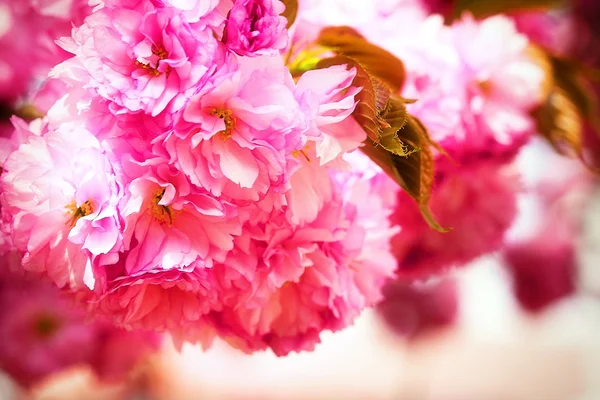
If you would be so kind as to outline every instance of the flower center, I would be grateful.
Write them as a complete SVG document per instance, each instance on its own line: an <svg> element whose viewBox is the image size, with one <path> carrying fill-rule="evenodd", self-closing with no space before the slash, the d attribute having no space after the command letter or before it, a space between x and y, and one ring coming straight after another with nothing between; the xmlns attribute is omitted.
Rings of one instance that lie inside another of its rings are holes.
<svg viewBox="0 0 600 400"><path fill-rule="evenodd" d="M231 138L232 132L235 126L236 118L232 115L232 111L228 109L218 108L214 108L210 113L211 115L223 120L225 125L225 129L217 133L221 136L223 140L227 140L227 139Z"/></svg>
<svg viewBox="0 0 600 400"><path fill-rule="evenodd" d="M152 60L148 63L142 62L138 60L136 62L136 66L145 70L150 74L156 77L162 73L158 69L160 61L162 61L168 58L168 53L162 48L156 45L152 45L152 52L154 61L154 65L152 65ZM165 72L170 71L168 66Z"/></svg>
<svg viewBox="0 0 600 400"><path fill-rule="evenodd" d="M160 225L168 224L168 226L171 226L174 220L174 215L172 209L168 206L157 204L161 201L166 189L162 188L156 190L153 194L151 202L149 206L150 211L153 218L158 221Z"/></svg>
<svg viewBox="0 0 600 400"><path fill-rule="evenodd" d="M76 201L74 200L64 208L68 209L67 210L67 214L71 215L71 217L67 223L68 226L74 227L77 221L82 217L92 214L94 210L93 204L91 200L86 200L82 205L78 207Z"/></svg>

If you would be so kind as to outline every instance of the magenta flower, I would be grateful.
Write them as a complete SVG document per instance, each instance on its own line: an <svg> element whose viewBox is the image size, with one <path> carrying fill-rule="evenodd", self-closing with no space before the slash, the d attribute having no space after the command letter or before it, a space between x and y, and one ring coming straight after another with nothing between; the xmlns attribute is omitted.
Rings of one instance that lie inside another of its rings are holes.
<svg viewBox="0 0 600 400"><path fill-rule="evenodd" d="M227 252L233 248L233 237L240 234L241 229L235 208L205 192L192 187L184 175L160 160L151 160L146 163L138 163L133 160L124 160L123 168L126 179L130 180L125 189L125 195L118 204L124 221L124 254L126 275L136 275L142 273L173 269L190 270L197 264L201 267L210 268L214 262L223 262Z"/></svg>
<svg viewBox="0 0 600 400"><path fill-rule="evenodd" d="M233 7L229 12L223 34L223 41L228 48L237 54L250 57L264 55L276 55L287 46L288 39L286 27L287 21L285 17L279 16L286 8L280 0L235 0Z"/></svg>
<svg viewBox="0 0 600 400"><path fill-rule="evenodd" d="M449 279L436 282L421 283L417 282L412 283L399 281L391 281L383 288L384 300L377 305L377 310L391 331L402 337L411 340L435 333L454 324L457 320L459 309L458 286L456 281Z"/></svg>
<svg viewBox="0 0 600 400"><path fill-rule="evenodd" d="M112 102L111 109L116 113L121 113L142 111L155 116L166 110L176 112L182 108L187 100L206 83L225 60L224 50L209 28L198 28L189 24L181 14L172 8L156 8L149 2L141 2L131 8L105 6L87 18L82 26L75 29L72 38L61 39L61 46L76 56L53 69L53 76L76 81L94 89L102 97Z"/></svg>

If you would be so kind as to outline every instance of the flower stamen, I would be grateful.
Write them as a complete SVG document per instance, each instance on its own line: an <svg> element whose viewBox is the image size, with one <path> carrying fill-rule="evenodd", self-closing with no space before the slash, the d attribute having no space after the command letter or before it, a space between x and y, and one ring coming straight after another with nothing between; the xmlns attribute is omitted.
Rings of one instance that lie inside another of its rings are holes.
<svg viewBox="0 0 600 400"><path fill-rule="evenodd" d="M157 204L161 201L166 189L164 188L160 188L153 193L152 199L149 207L152 217L159 222L160 226L166 224L171 227L174 220L174 214L170 206L168 206Z"/></svg>
<svg viewBox="0 0 600 400"><path fill-rule="evenodd" d="M90 200L86 200L81 206L77 206L76 200L74 200L64 208L68 209L67 210L67 214L71 214L71 218L67 221L67 225L74 227L77 221L82 217L88 216L94 212L94 208L93 204Z"/></svg>
<svg viewBox="0 0 600 400"><path fill-rule="evenodd" d="M223 140L231 139L233 129L235 128L235 124L236 120L234 116L232 115L232 111L228 109L214 108L210 113L211 115L223 120L225 125L225 130L220 131L217 133L221 136Z"/></svg>
<svg viewBox="0 0 600 400"><path fill-rule="evenodd" d="M157 77L162 73L158 69L160 61L166 60L169 56L165 49L161 48L156 45L152 45L152 54L157 57L154 67L149 63L145 63L138 60L135 61L136 66L143 69L148 71L148 73L156 77ZM165 72L169 72L170 67L167 66L167 68Z"/></svg>

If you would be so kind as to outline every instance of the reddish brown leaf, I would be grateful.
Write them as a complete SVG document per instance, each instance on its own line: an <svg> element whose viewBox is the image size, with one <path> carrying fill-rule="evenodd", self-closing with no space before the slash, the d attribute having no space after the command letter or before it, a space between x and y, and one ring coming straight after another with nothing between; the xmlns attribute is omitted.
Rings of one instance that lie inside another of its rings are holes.
<svg viewBox="0 0 600 400"><path fill-rule="evenodd" d="M288 22L287 24L287 28L289 29L296 19L299 5L298 4L298 0L281 0L285 6L285 10L281 15L286 18Z"/></svg>
<svg viewBox="0 0 600 400"><path fill-rule="evenodd" d="M322 30L316 42L317 44L331 49L339 55L347 56L355 60L367 71L370 76L378 79L390 88L393 93L399 93L403 85L405 78L405 71L403 63L399 59L389 52L369 42L353 29L349 27L330 27Z"/></svg>
<svg viewBox="0 0 600 400"><path fill-rule="evenodd" d="M517 12L529 11L548 10L553 8L562 6L565 2L564 0L456 0L453 12L452 19L460 18L463 12L469 12L477 18L483 18L498 14Z"/></svg>

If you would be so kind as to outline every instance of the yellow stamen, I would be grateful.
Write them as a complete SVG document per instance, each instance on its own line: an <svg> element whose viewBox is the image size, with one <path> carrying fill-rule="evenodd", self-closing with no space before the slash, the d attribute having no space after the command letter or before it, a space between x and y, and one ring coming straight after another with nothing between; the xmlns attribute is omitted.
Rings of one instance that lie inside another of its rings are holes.
<svg viewBox="0 0 600 400"><path fill-rule="evenodd" d="M67 210L67 214L71 214L71 218L68 220L67 225L74 227L77 221L82 217L92 214L94 211L93 203L89 200L86 200L82 205L78 207L76 201L74 200L64 208L68 209Z"/></svg>
<svg viewBox="0 0 600 400"><path fill-rule="evenodd" d="M136 66L143 69L148 71L148 73L156 77L162 73L158 70L159 62L168 58L168 53L163 49L155 45L152 45L152 54L158 57L158 61L156 61L155 66L145 63L138 61L135 62ZM169 73L169 67L167 67L166 72Z"/></svg>
<svg viewBox="0 0 600 400"><path fill-rule="evenodd" d="M225 129L217 133L222 137L223 141L231 138L232 132L235 127L236 118L232 115L232 111L228 109L214 108L210 113L211 115L224 120Z"/></svg>
<svg viewBox="0 0 600 400"><path fill-rule="evenodd" d="M162 225L167 224L171 227L174 220L174 214L170 206L161 205L157 204L161 201L166 189L160 188L155 191L152 197L151 204L150 202L149 207L152 217L158 221Z"/></svg>

